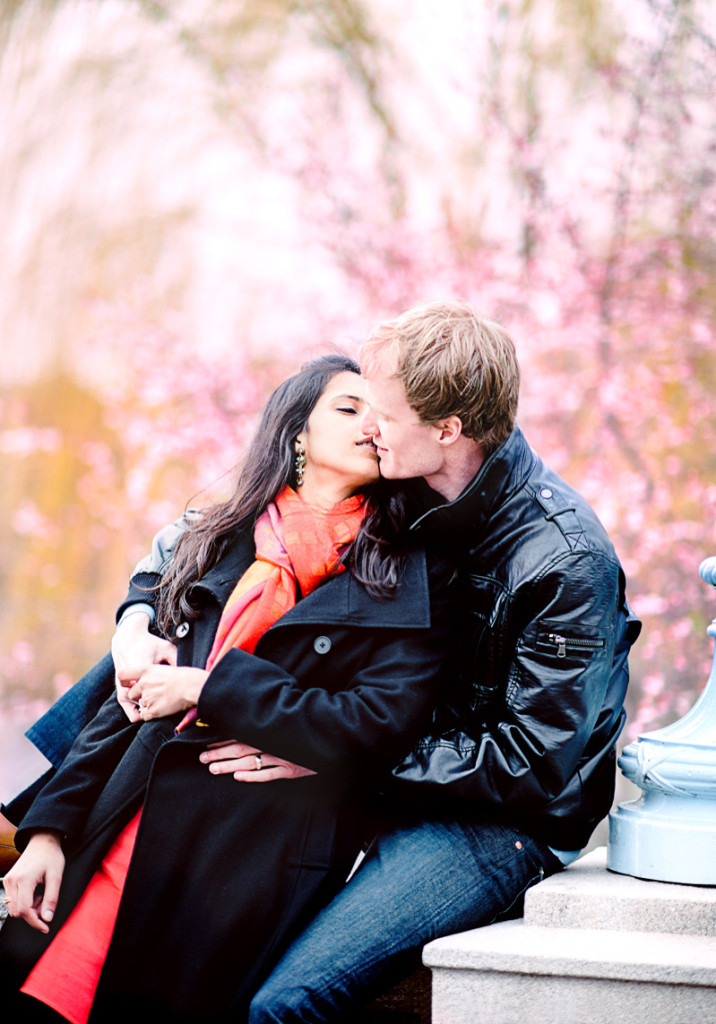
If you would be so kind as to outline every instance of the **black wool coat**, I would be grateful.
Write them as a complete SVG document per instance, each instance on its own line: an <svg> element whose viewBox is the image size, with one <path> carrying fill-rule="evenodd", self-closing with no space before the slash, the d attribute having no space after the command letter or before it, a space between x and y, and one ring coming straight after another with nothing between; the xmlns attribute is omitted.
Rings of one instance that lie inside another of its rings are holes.
<svg viewBox="0 0 716 1024"><path fill-rule="evenodd" d="M343 883L365 834L365 798L426 728L444 675L453 618L446 570L436 565L429 570L422 550L411 551L395 599L378 602L346 570L303 599L262 636L253 655L231 650L210 673L199 700L198 716L208 727L192 726L176 736L173 731L182 715L131 725L112 696L80 735L58 773L41 791L20 825L16 841L21 848L36 828L61 830L68 861L51 936L66 919L113 839L141 805L142 818L110 949L101 976L91 1021L112 1021L139 1007L176 1021L239 1020L248 1000L287 941ZM222 608L237 580L254 558L253 538L244 535L195 589L201 616L178 633L178 664L204 666ZM230 776L212 776L198 758L207 743L233 737L317 771L313 777L259 784L238 783ZM20 920L9 920L0 934L0 959L20 982L50 941Z"/></svg>

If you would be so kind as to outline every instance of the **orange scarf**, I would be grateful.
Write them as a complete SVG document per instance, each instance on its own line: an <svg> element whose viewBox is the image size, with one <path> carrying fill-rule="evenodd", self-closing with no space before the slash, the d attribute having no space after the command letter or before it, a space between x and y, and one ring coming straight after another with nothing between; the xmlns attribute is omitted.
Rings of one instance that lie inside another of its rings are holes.
<svg viewBox="0 0 716 1024"><path fill-rule="evenodd" d="M206 667L209 671L228 650L238 647L252 654L264 632L296 604L297 592L304 598L335 572L344 570L339 560L345 548L355 537L365 513L364 500L360 495L346 499L326 513L308 506L297 493L287 485L257 521L254 533L256 559L239 580L224 609Z"/></svg>

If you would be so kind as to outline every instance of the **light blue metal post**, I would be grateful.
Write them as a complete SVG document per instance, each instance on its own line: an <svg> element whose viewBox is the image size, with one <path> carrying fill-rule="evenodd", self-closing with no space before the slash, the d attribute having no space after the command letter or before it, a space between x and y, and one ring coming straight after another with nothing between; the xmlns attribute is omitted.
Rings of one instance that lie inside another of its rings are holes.
<svg viewBox="0 0 716 1024"><path fill-rule="evenodd" d="M713 664L706 687L692 709L681 719L666 727L640 736L625 748L618 762L623 774L644 791L638 800L623 803L609 816L608 866L610 870L642 878L696 885L716 885L716 648ZM716 587L716 556L703 561L698 572L705 581ZM716 639L716 617L707 629L707 634Z"/></svg>

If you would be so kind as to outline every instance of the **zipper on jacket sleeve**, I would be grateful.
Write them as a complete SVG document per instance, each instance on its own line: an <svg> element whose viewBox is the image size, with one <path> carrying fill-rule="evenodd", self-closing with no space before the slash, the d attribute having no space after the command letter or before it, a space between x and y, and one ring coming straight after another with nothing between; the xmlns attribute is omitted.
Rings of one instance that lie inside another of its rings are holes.
<svg viewBox="0 0 716 1024"><path fill-rule="evenodd" d="M604 640L600 639L587 639L568 637L555 633L550 633L547 638L550 643L557 646L557 657L562 658L566 657L567 647L577 648L584 650L597 650L604 647Z"/></svg>

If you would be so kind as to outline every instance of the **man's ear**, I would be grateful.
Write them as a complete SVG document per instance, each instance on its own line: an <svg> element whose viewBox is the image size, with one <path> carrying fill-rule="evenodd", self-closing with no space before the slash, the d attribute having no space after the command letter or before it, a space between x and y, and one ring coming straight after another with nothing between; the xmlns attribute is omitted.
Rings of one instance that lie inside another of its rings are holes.
<svg viewBox="0 0 716 1024"><path fill-rule="evenodd" d="M438 431L438 443L447 446L454 444L462 435L462 422L458 416L453 415L435 422L434 424Z"/></svg>

